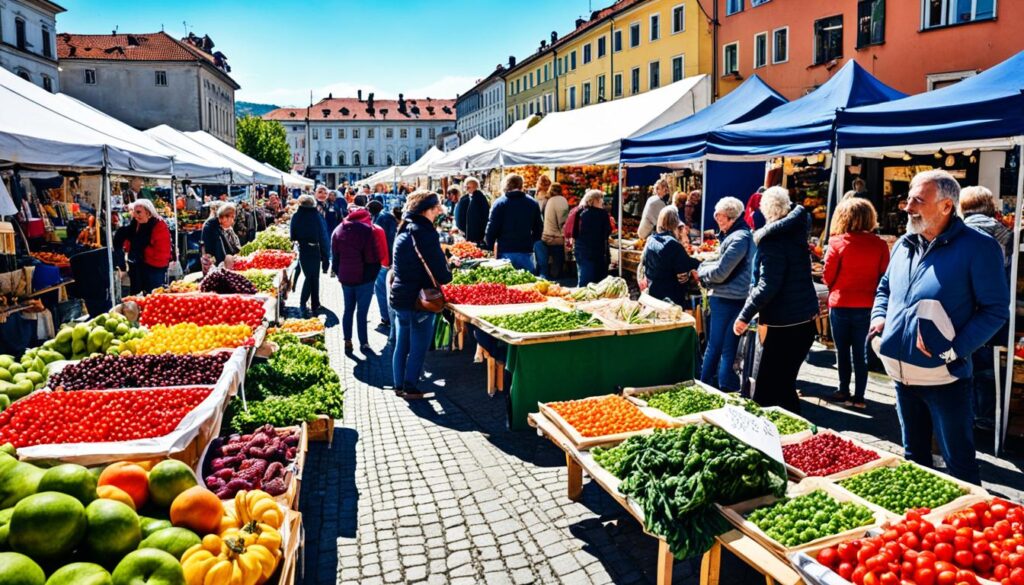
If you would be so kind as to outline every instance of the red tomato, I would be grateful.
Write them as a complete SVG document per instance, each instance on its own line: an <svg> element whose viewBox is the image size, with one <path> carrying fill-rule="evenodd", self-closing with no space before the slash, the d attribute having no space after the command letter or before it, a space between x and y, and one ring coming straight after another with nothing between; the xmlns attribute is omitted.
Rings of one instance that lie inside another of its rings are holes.
<svg viewBox="0 0 1024 585"><path fill-rule="evenodd" d="M852 582L856 585L863 585L865 575L867 574L867 569L863 566L857 566L854 570L851 577Z"/></svg>
<svg viewBox="0 0 1024 585"><path fill-rule="evenodd" d="M836 549L830 547L821 550L817 556L817 561L828 568L833 569L839 564L839 556Z"/></svg>
<svg viewBox="0 0 1024 585"><path fill-rule="evenodd" d="M891 572L884 572L880 577L878 582L882 585L899 585L899 579L895 573Z"/></svg>
<svg viewBox="0 0 1024 585"><path fill-rule="evenodd" d="M916 585L934 585L936 578L934 570L930 568L918 568L914 574L913 580Z"/></svg>
<svg viewBox="0 0 1024 585"><path fill-rule="evenodd" d="M969 550L957 550L954 556L955 563L963 568L971 568L973 565L974 554Z"/></svg>
<svg viewBox="0 0 1024 585"><path fill-rule="evenodd" d="M956 581L958 584L977 585L977 580L976 575L971 571L965 570L961 570L956 573Z"/></svg>
<svg viewBox="0 0 1024 585"><path fill-rule="evenodd" d="M956 585L956 571L941 571L936 576L936 585Z"/></svg>
<svg viewBox="0 0 1024 585"><path fill-rule="evenodd" d="M936 544L934 550L937 560L949 562L953 560L954 552L953 546L947 542L941 542Z"/></svg>
<svg viewBox="0 0 1024 585"><path fill-rule="evenodd" d="M841 562L838 567L837 572L839 576L848 581L851 580L854 569L853 563L845 562Z"/></svg>
<svg viewBox="0 0 1024 585"><path fill-rule="evenodd" d="M1013 585L1024 585L1024 568L1020 567L1016 567L1011 570L1009 576L1010 583Z"/></svg>
<svg viewBox="0 0 1024 585"><path fill-rule="evenodd" d="M840 543L836 550L841 560L845 562L852 562L856 560L857 550L852 543Z"/></svg>
<svg viewBox="0 0 1024 585"><path fill-rule="evenodd" d="M973 563L973 567L978 573L986 574L991 571L994 563L991 556L983 553L974 554Z"/></svg>
<svg viewBox="0 0 1024 585"><path fill-rule="evenodd" d="M940 525L934 528L937 543L952 543L957 531L952 526L944 525Z"/></svg>

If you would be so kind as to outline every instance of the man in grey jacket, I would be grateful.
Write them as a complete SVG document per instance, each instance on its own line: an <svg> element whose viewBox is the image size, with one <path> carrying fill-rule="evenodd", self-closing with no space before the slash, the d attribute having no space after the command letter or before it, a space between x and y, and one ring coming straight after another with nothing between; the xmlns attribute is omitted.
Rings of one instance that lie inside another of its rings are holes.
<svg viewBox="0 0 1024 585"><path fill-rule="evenodd" d="M654 186L654 195L648 198L643 209L640 223L638 229L638 237L644 239L655 233L659 214L668 204L670 193L670 187L669 182L665 179L659 179Z"/></svg>

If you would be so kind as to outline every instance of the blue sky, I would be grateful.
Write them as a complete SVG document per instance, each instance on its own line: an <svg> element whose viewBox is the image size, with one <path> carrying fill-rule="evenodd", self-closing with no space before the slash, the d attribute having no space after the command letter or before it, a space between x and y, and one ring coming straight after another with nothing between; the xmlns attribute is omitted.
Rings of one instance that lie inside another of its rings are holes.
<svg viewBox="0 0 1024 585"><path fill-rule="evenodd" d="M376 92L377 97L396 97L400 91L410 97L450 97L469 88L512 54L521 59L533 52L556 29L561 36L573 28L575 19L610 4L612 0L371 0L302 1L176 0L172 2L148 0L57 0L68 12L58 15L57 26L59 32L102 34L113 31L141 33L164 30L180 39L187 29L198 34L208 34L228 57L234 79L243 87L235 96L239 100L299 106L308 104L310 89L317 99L332 91L337 96L354 96L357 88Z"/></svg>

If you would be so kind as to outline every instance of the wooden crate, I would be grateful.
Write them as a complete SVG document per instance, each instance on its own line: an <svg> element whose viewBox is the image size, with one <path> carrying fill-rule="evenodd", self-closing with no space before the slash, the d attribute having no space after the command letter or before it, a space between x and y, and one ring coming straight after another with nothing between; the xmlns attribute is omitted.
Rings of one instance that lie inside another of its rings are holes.
<svg viewBox="0 0 1024 585"><path fill-rule="evenodd" d="M654 427L629 432L593 437L585 437L574 427L553 409L544 403L539 403L539 411L556 425L572 442L575 447L580 450L586 450L596 446L617 444L633 436L653 433ZM668 416L657 409L637 407L646 415L654 419L663 421L672 427L681 425L678 421ZM610 395L579 399L582 400L598 400L608 398Z"/></svg>
<svg viewBox="0 0 1024 585"><path fill-rule="evenodd" d="M854 439L826 429L821 431L816 435L809 437L798 434L783 437L780 442L784 446L801 443L819 435L830 434L836 435L860 448L876 453L879 458L861 465L824 477L826 479L831 479L842 474L846 477L884 465L893 460L900 460L900 457L891 453L877 449ZM786 468L789 476L799 481L809 477L819 477L817 476L809 476L801 470L786 463Z"/></svg>
<svg viewBox="0 0 1024 585"><path fill-rule="evenodd" d="M328 415L319 415L316 419L307 425L307 433L308 441L315 442L327 442L329 449L333 441L334 419Z"/></svg>

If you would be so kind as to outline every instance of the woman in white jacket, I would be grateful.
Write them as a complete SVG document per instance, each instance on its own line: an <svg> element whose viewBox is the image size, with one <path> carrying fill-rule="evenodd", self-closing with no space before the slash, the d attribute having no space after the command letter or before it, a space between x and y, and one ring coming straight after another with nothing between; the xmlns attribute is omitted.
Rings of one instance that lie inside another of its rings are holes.
<svg viewBox="0 0 1024 585"><path fill-rule="evenodd" d="M538 275L553 279L559 277L565 261L563 229L569 213L569 205L562 193L562 186L558 183L553 183L548 188L548 194L543 209L543 215L544 225L541 240L535 243L535 251ZM554 258L554 270L549 268L549 258Z"/></svg>

